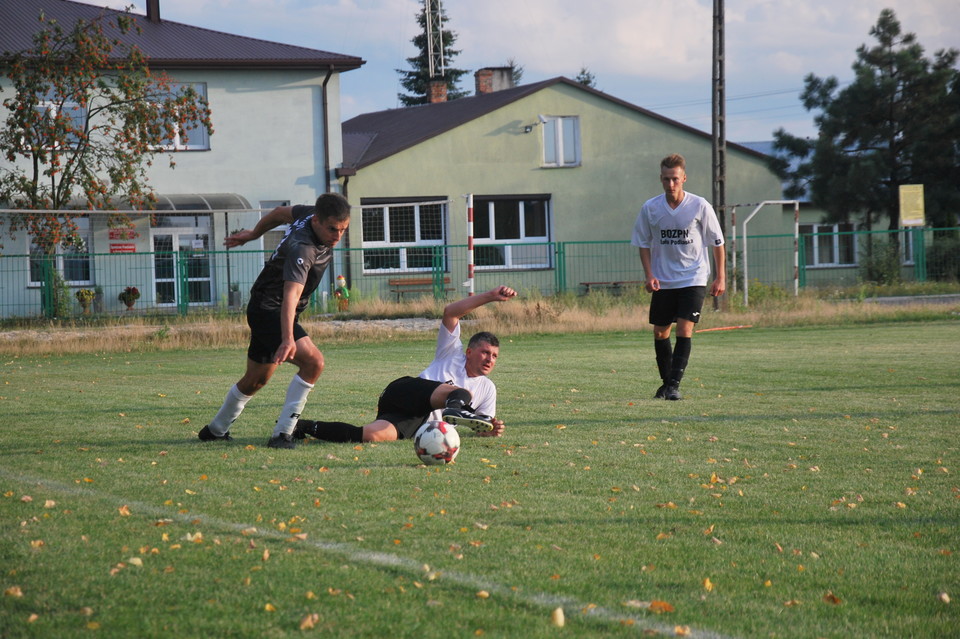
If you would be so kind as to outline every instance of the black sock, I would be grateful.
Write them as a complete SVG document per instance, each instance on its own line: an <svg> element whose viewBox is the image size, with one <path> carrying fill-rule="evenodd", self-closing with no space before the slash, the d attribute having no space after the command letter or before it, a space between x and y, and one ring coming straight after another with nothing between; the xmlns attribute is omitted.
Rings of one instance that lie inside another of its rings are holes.
<svg viewBox="0 0 960 639"><path fill-rule="evenodd" d="M448 395L445 404L445 408L460 409L468 405L472 398L471 393L465 389L461 388L457 388Z"/></svg>
<svg viewBox="0 0 960 639"><path fill-rule="evenodd" d="M655 338L654 344L658 369L661 378L665 383L669 378L671 369L673 354L671 343L669 338L660 340Z"/></svg>
<svg viewBox="0 0 960 639"><path fill-rule="evenodd" d="M363 429L348 423L338 422L317 421L315 422L309 422L313 425L303 429L305 433L319 439L331 442L362 442Z"/></svg>
<svg viewBox="0 0 960 639"><path fill-rule="evenodd" d="M678 337L676 339L676 344L674 349L669 377L669 381L677 386L682 379L688 362L691 349L692 339L688 337Z"/></svg>

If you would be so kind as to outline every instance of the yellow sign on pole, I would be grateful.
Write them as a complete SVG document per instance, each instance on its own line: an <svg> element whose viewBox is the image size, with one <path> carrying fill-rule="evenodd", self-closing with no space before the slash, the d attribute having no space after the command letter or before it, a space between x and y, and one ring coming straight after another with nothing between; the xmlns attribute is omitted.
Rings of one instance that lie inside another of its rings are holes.
<svg viewBox="0 0 960 639"><path fill-rule="evenodd" d="M925 225L923 184L918 185L900 185L899 189L900 211L901 227L921 227Z"/></svg>

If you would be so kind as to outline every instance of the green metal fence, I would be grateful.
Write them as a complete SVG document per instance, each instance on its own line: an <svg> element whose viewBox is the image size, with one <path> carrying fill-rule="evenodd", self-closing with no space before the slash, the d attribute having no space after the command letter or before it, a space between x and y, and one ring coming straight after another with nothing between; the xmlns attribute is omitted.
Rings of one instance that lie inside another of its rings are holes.
<svg viewBox="0 0 960 639"><path fill-rule="evenodd" d="M86 315L177 314L242 311L268 252L241 250L212 250L198 249L170 252L104 253L43 257L24 254L0 255L0 318L68 318ZM384 267L383 250L337 249L327 279L311 300L315 311L333 311L332 294L336 275L345 275L353 299L408 299L412 295L431 295L441 300L464 296L471 286L478 292L505 283L524 293L585 295L602 290L617 294L642 285L643 275L637 250L627 242L575 242L477 246L474 279L468 279L467 245L432 246L426 254L421 247L405 247L420 256L402 269ZM747 245L728 246L729 292L742 291L745 283L758 282L792 291L796 288L852 286L868 278L884 277L899 281L960 280L960 228L885 232L858 232L799 236L773 235L750 237ZM128 287L136 287L141 294L129 310L119 296ZM79 291L90 291L91 301L85 308Z"/></svg>

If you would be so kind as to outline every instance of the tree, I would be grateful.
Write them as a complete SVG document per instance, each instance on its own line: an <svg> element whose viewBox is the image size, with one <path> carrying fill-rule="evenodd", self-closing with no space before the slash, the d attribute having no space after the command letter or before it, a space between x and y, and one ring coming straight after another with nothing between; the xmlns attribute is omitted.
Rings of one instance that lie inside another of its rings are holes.
<svg viewBox="0 0 960 639"><path fill-rule="evenodd" d="M575 78L575 81L589 88L596 88L596 77L588 68L583 66Z"/></svg>
<svg viewBox="0 0 960 639"><path fill-rule="evenodd" d="M429 55L426 6L424 5L417 17L421 32L411 40L419 51L419 55L406 59L412 69L406 71L395 69L401 76L401 85L412 95L398 94L398 98L404 106L412 106L430 103L430 82L436 78L431 77ZM451 61L461 52L452 48L457 39L456 32L441 28L441 39L445 64L441 79L447 84L447 100L459 99L469 94L458 88L456 83L469 71L449 67ZM444 10L441 0L433 0L439 13L441 24L446 24L448 19Z"/></svg>
<svg viewBox="0 0 960 639"><path fill-rule="evenodd" d="M146 174L155 154L168 147L176 135L183 141L200 126L212 133L209 106L191 87L175 88L167 76L151 72L147 59L136 46L123 41L124 36L138 31L135 19L127 12L105 12L92 21L79 20L68 29L41 14L31 49L5 54L0 61L5 77L12 81L14 95L2 101L8 112L0 137L5 163L0 165L0 201L23 211L8 218L10 231L27 230L41 254L52 255L58 245L66 247L79 241L74 220L80 209L116 209L118 200L133 208L150 208L156 198L149 186ZM130 221L119 214L110 218L111 226L130 225ZM176 166L170 154L170 167Z"/></svg>
<svg viewBox="0 0 960 639"><path fill-rule="evenodd" d="M525 71L524 67L516 59L511 57L507 61L505 66L511 69L511 74L513 85L517 86L521 85L523 76Z"/></svg>
<svg viewBox="0 0 960 639"><path fill-rule="evenodd" d="M808 192L813 203L827 212L827 222L859 221L868 230L885 218L891 231L899 227L899 185L924 183L927 219L932 226L954 226L960 205L960 74L955 67L959 52L954 49L938 51L930 61L913 33L903 33L893 11L885 8L870 33L878 42L873 46L862 45L857 49L853 82L841 90L835 76L824 79L808 74L801 98L806 110L818 112L814 119L820 133L814 140L791 136L783 129L776 130L774 148L781 153L771 163L771 168L788 182L787 197L799 197Z"/></svg>

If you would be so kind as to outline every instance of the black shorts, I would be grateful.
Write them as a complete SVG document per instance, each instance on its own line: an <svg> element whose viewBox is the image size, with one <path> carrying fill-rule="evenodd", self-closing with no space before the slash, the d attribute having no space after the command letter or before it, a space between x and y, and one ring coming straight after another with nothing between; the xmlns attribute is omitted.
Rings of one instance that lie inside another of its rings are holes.
<svg viewBox="0 0 960 639"><path fill-rule="evenodd" d="M445 383L416 377L405 376L397 379L388 384L380 396L377 409L377 419L388 421L396 427L399 439L412 439L418 428L426 421L433 409L431 402L431 397L435 389Z"/></svg>
<svg viewBox="0 0 960 639"><path fill-rule="evenodd" d="M706 293L706 286L693 286L676 289L662 289L652 293L649 315L649 323L655 326L669 326L679 319L685 319L695 323L699 321Z"/></svg>
<svg viewBox="0 0 960 639"><path fill-rule="evenodd" d="M248 306L247 313L247 321L251 331L251 336L247 354L249 359L260 364L266 364L273 363L273 358L282 341L280 311L268 311ZM298 315L294 320L293 332L295 341L307 336L306 332L298 322Z"/></svg>

